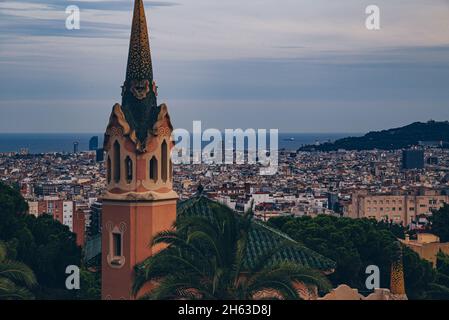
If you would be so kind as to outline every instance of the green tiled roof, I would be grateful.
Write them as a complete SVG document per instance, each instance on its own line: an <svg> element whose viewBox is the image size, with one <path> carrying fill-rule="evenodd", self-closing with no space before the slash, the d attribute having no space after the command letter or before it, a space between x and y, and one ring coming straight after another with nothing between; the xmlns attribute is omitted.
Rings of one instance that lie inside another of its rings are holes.
<svg viewBox="0 0 449 320"><path fill-rule="evenodd" d="M291 243L293 246L286 246L275 255L276 260L292 261L304 266L311 268L329 272L335 269L335 262L317 253L298 243L283 233L264 224L264 223L254 220L252 228L250 232L245 264L248 267L252 267L259 257L267 253L283 243ZM197 196L178 203L177 213L178 219L184 216L195 216L210 217L213 213L212 208L222 207L236 214L226 206L211 200L204 196Z"/></svg>

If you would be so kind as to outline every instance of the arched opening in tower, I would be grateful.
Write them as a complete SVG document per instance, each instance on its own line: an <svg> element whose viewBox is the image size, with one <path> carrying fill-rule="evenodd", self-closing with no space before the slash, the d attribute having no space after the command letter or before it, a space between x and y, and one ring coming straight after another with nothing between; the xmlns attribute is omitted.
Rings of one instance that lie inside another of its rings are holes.
<svg viewBox="0 0 449 320"><path fill-rule="evenodd" d="M125 160L126 175L126 179L128 184L132 182L133 178L133 163L130 157L128 155Z"/></svg>
<svg viewBox="0 0 449 320"><path fill-rule="evenodd" d="M167 182L168 172L168 149L166 141L164 140L161 147L161 176L164 183Z"/></svg>
<svg viewBox="0 0 449 320"><path fill-rule="evenodd" d="M150 170L150 179L154 181L155 182L157 182L158 176L158 164L157 159L153 156L150 161L150 166L149 164Z"/></svg>
<svg viewBox="0 0 449 320"><path fill-rule="evenodd" d="M113 148L113 154L114 162L113 160L114 172L114 181L117 183L121 182L120 181L121 172L120 167L120 161L121 157L120 152L120 145L118 141L115 141Z"/></svg>
<svg viewBox="0 0 449 320"><path fill-rule="evenodd" d="M111 183L111 179L112 175L111 173L112 169L112 165L110 156L108 156L107 161L107 180L108 184Z"/></svg>

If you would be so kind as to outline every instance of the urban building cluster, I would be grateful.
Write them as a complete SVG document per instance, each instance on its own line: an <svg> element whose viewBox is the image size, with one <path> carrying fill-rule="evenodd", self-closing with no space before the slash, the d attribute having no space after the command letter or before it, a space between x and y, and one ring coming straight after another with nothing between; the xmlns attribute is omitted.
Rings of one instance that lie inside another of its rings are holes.
<svg viewBox="0 0 449 320"><path fill-rule="evenodd" d="M430 214L445 203L449 203L449 150L439 148L418 149L389 151L352 151L318 152L295 152L283 150L279 154L279 170L275 176L262 176L258 174L259 170L258 166L224 166L197 165L175 166L175 190L183 197L188 198L195 192L198 185L204 186L210 196L238 211L245 211L252 208L256 216L264 220L277 215L314 216L321 214L333 214L355 218L373 218L411 225L417 217Z"/></svg>
<svg viewBox="0 0 449 320"><path fill-rule="evenodd" d="M67 226L71 231L77 234L77 243L83 247L88 237L98 235L100 228L101 210L94 210L102 205L97 201L105 185L103 162L97 160L97 151L93 151L64 154L60 153L28 154L22 150L18 153L6 153L0 154L0 180L8 184L18 187L28 204L29 213L37 217L44 214L49 214L56 220Z"/></svg>
<svg viewBox="0 0 449 320"><path fill-rule="evenodd" d="M240 212L252 209L256 217L263 220L282 215L309 216L328 214L358 218L372 218L391 221L418 229L427 223L426 217L449 201L449 150L439 148L428 148L419 150L375 151L301 152L282 150L279 154L279 172L273 176L259 175L259 165L174 165L174 189L181 199L187 199L196 193L199 187L204 188L208 196ZM22 150L16 153L5 153L0 155L0 179L9 184L16 184L29 205L29 213L36 216L48 213L78 235L78 243L83 246L88 238L98 236L101 230L101 196L106 184L106 174L103 159L96 150L69 154L53 153L31 155ZM98 145L91 147L97 150Z"/></svg>

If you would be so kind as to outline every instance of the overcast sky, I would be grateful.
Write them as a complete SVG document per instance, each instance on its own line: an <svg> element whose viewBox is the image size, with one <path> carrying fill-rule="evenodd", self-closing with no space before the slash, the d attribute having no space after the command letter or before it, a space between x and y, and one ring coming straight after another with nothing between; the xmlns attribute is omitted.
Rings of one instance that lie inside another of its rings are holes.
<svg viewBox="0 0 449 320"><path fill-rule="evenodd" d="M191 128L193 120L203 120L204 127L227 128L277 128L283 132L363 132L400 126L414 121L449 120L449 0L222 0L174 0L170 1L144 1L151 37L155 78L159 86L159 103L167 102L175 127ZM0 132L100 132L104 130L113 104L120 101L120 86L124 82L133 0L0 0ZM372 3L381 8L381 31L368 31L365 26L365 8ZM73 3L81 8L81 30L65 30L65 8Z"/></svg>

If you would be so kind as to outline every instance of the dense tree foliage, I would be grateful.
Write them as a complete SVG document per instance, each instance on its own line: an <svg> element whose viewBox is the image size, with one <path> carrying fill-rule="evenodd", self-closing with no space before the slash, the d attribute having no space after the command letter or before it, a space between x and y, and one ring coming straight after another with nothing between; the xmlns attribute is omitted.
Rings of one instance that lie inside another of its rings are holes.
<svg viewBox="0 0 449 320"><path fill-rule="evenodd" d="M34 297L30 290L36 285L36 279L32 270L24 264L16 261L10 260L8 254L7 249L4 243L0 242L0 300L15 299L13 300L33 299Z"/></svg>
<svg viewBox="0 0 449 320"><path fill-rule="evenodd" d="M167 231L161 233L154 238L153 245L167 245L168 247L152 257L136 268L136 277L134 287L134 293L139 292L146 284L156 280L160 283L155 289L145 293L143 298L152 299L230 299L251 300L263 291L266 298L299 299L298 294L293 285L294 281L298 281L308 285L313 285L326 292L330 287L327 280L320 272L305 268L292 262L286 262L274 261L273 256L277 253L277 249L259 258L253 267L246 267L244 263L249 233L252 226L251 216L240 217L227 208L216 207L211 220L204 217L186 217L177 220L176 231Z"/></svg>
<svg viewBox="0 0 449 320"><path fill-rule="evenodd" d="M101 272L97 271L93 271L82 268L80 276L80 290L76 292L76 298L80 300L101 300Z"/></svg>
<svg viewBox="0 0 449 320"><path fill-rule="evenodd" d="M290 217L282 217L271 219L268 224L278 228L306 246L336 261L337 268L330 278L334 286L341 284L346 284L358 289L362 292L366 291L365 282L367 276L365 272L368 265L376 265L380 268L381 276L381 287L389 288L391 262L398 258L400 252L397 237L404 235L403 228L386 223L379 223L374 220L341 218L329 216L319 216L315 218L307 217L294 218ZM412 299L424 298L429 284L434 278L434 274L430 264L422 259L415 253L407 248L402 248L407 295Z"/></svg>
<svg viewBox="0 0 449 320"><path fill-rule="evenodd" d="M444 207L437 211L433 213L432 217L430 219L432 224L431 227L432 233L436 234L440 239L441 242L449 242L449 205L446 204Z"/></svg>
<svg viewBox="0 0 449 320"><path fill-rule="evenodd" d="M428 296L429 286L435 279L435 272L432 268L432 264L425 260L420 258L419 255L412 250L407 247L403 247L403 255L404 273L406 292L409 299L417 300L430 298Z"/></svg>
<svg viewBox="0 0 449 320"><path fill-rule="evenodd" d="M76 236L69 229L48 215L43 215L37 218L27 214L27 204L17 190L0 183L0 240L5 243L10 259L17 260L29 266L33 271L37 279L38 286L33 289L36 298L49 299L74 299L82 293L65 290L66 275L65 271L67 266L72 265L81 266L81 248L76 245ZM86 281L90 281L85 273Z"/></svg>
<svg viewBox="0 0 449 320"><path fill-rule="evenodd" d="M428 298L438 300L449 300L449 255L444 254L440 251L437 256L437 260L436 267L437 271L435 281L430 284L430 289L428 293Z"/></svg>

